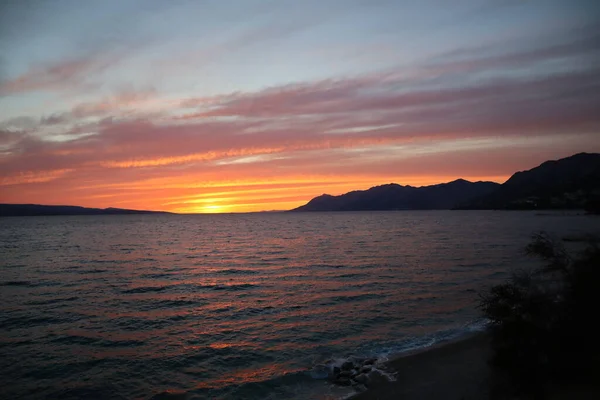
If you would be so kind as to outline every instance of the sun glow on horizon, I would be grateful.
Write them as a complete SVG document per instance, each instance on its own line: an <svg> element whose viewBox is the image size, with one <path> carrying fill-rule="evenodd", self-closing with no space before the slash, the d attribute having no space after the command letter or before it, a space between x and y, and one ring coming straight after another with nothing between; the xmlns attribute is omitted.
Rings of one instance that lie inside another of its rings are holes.
<svg viewBox="0 0 600 400"><path fill-rule="evenodd" d="M230 212L230 207L226 205L214 204L209 203L201 206L193 207L187 209L182 213L195 213L210 214L214 214L225 213Z"/></svg>
<svg viewBox="0 0 600 400"><path fill-rule="evenodd" d="M467 0L443 9L430 2L388 1L375 8L364 2L281 1L273 2L245 1L233 12L227 2L161 2L161 6L127 5L128 1L38 2L34 8L19 0L0 5L2 21L0 76L0 203L66 205L100 208L110 207L189 213L237 213L284 210L301 206L320 194L338 195L390 183L420 187L457 180L504 182L512 173L581 152L600 152L598 111L599 92L588 89L597 83L597 68L591 61L599 51L596 31L600 6L588 0L522 2L490 0ZM53 38L41 46L38 38Z"/></svg>
<svg viewBox="0 0 600 400"><path fill-rule="evenodd" d="M396 183L406 186L424 186L452 181L457 178L439 177L433 176L407 179L373 178L368 182L362 179L348 182L327 182L325 178L323 182L306 183L306 185L285 185L275 188L258 185L252 189L248 189L248 186L231 186L228 191L220 190L216 192L209 191L181 196L174 196L157 206L162 210L186 214L196 214L240 213L289 210L303 205L321 194L339 195L356 190L366 190L374 186L392 183ZM506 180L508 176L492 176L488 177L468 177L464 179L472 181L491 181L501 183Z"/></svg>

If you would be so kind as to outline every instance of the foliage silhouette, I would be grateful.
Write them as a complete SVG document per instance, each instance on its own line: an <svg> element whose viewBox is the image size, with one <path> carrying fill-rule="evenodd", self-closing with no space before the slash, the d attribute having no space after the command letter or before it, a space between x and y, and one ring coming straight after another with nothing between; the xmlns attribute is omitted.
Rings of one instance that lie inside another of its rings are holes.
<svg viewBox="0 0 600 400"><path fill-rule="evenodd" d="M586 247L574 256L561 243L545 233L534 234L532 241L526 248L527 253L543 260L542 266L533 270L522 270L514 272L507 282L494 286L488 291L480 294L480 308L491 323L491 338L493 353L491 363L504 379L500 380L506 391L508 385L511 395L517 394L535 398L545 398L546 392L551 384L569 384L581 381L587 382L598 377L600 357L595 317L600 305L600 295L597 290L600 279L600 249L597 238L588 236Z"/></svg>

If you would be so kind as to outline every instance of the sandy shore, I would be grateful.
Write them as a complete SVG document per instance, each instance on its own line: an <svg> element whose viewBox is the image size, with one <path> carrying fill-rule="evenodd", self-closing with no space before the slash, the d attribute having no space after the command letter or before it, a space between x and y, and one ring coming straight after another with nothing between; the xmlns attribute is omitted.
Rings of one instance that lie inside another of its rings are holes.
<svg viewBox="0 0 600 400"><path fill-rule="evenodd" d="M372 388L351 398L353 400L481 400L490 399L494 380L493 372L488 363L491 354L490 337L489 333L479 333L461 340L432 347L391 360L386 363L386 369L395 373L397 380L393 382L380 382ZM600 399L600 381L594 380L590 382L573 385L548 385L543 398L550 400L585 400Z"/></svg>
<svg viewBox="0 0 600 400"><path fill-rule="evenodd" d="M414 399L425 400L443 399L448 400L464 400L485 399L489 398L489 389L490 369L487 363L490 352L489 335L480 333L456 342L448 343L394 359L386 363L387 369L396 372L396 382L381 383L366 392L353 396L351 400L378 400L397 399L410 400Z"/></svg>

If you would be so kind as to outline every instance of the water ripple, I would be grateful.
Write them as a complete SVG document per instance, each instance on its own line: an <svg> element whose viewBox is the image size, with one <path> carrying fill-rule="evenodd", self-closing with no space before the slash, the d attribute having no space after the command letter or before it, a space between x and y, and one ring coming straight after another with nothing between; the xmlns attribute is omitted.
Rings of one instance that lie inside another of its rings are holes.
<svg viewBox="0 0 600 400"><path fill-rule="evenodd" d="M479 314L474 307L480 287L505 279L508 270L529 265L521 250L533 231L547 230L564 236L596 231L597 220L568 216L537 216L523 212L384 212L378 213L261 214L206 216L168 215L30 218L3 219L0 234L2 253L0 272L0 356L2 397L37 399L57 398L166 399L179 395L224 399L318 399L330 388L308 374L317 361L355 354L376 355L409 349L470 331ZM336 393L337 399L349 393Z"/></svg>

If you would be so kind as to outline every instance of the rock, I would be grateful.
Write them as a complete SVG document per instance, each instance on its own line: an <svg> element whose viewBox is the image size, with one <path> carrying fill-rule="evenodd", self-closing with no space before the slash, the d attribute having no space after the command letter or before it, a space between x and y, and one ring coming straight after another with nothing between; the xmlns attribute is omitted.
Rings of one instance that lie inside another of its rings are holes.
<svg viewBox="0 0 600 400"><path fill-rule="evenodd" d="M353 369L354 365L352 361L347 361L343 363L341 367L342 370L349 370Z"/></svg>
<svg viewBox="0 0 600 400"><path fill-rule="evenodd" d="M375 358L368 358L370 359L366 359L363 364L366 365L372 365L376 363L377 361L377 359Z"/></svg>
<svg viewBox="0 0 600 400"><path fill-rule="evenodd" d="M333 376L336 377L340 374L341 370L339 367L333 367Z"/></svg>
<svg viewBox="0 0 600 400"><path fill-rule="evenodd" d="M340 376L340 377L337 378L334 383L335 383L341 386L349 386L351 385L351 381L349 378Z"/></svg>
<svg viewBox="0 0 600 400"><path fill-rule="evenodd" d="M360 371L362 373L367 373L371 371L372 367L367 365L366 365L362 367Z"/></svg>
<svg viewBox="0 0 600 400"><path fill-rule="evenodd" d="M360 365L364 363L365 359L363 358L352 356L351 355L350 360L356 365Z"/></svg>
<svg viewBox="0 0 600 400"><path fill-rule="evenodd" d="M389 382L389 379L381 372L376 369L374 369L366 375L369 380L370 384L369 386L373 385L375 386L380 385L380 384Z"/></svg>
<svg viewBox="0 0 600 400"><path fill-rule="evenodd" d="M358 384L352 385L354 389L358 392L363 392L367 390L367 387L365 385L356 383Z"/></svg>
<svg viewBox="0 0 600 400"><path fill-rule="evenodd" d="M355 375L354 380L357 382L361 384L366 384L370 383L370 381L369 377L365 374L360 374L356 376Z"/></svg>
<svg viewBox="0 0 600 400"><path fill-rule="evenodd" d="M338 376L341 377L350 379L353 375L351 371L345 370L343 371L341 371Z"/></svg>

